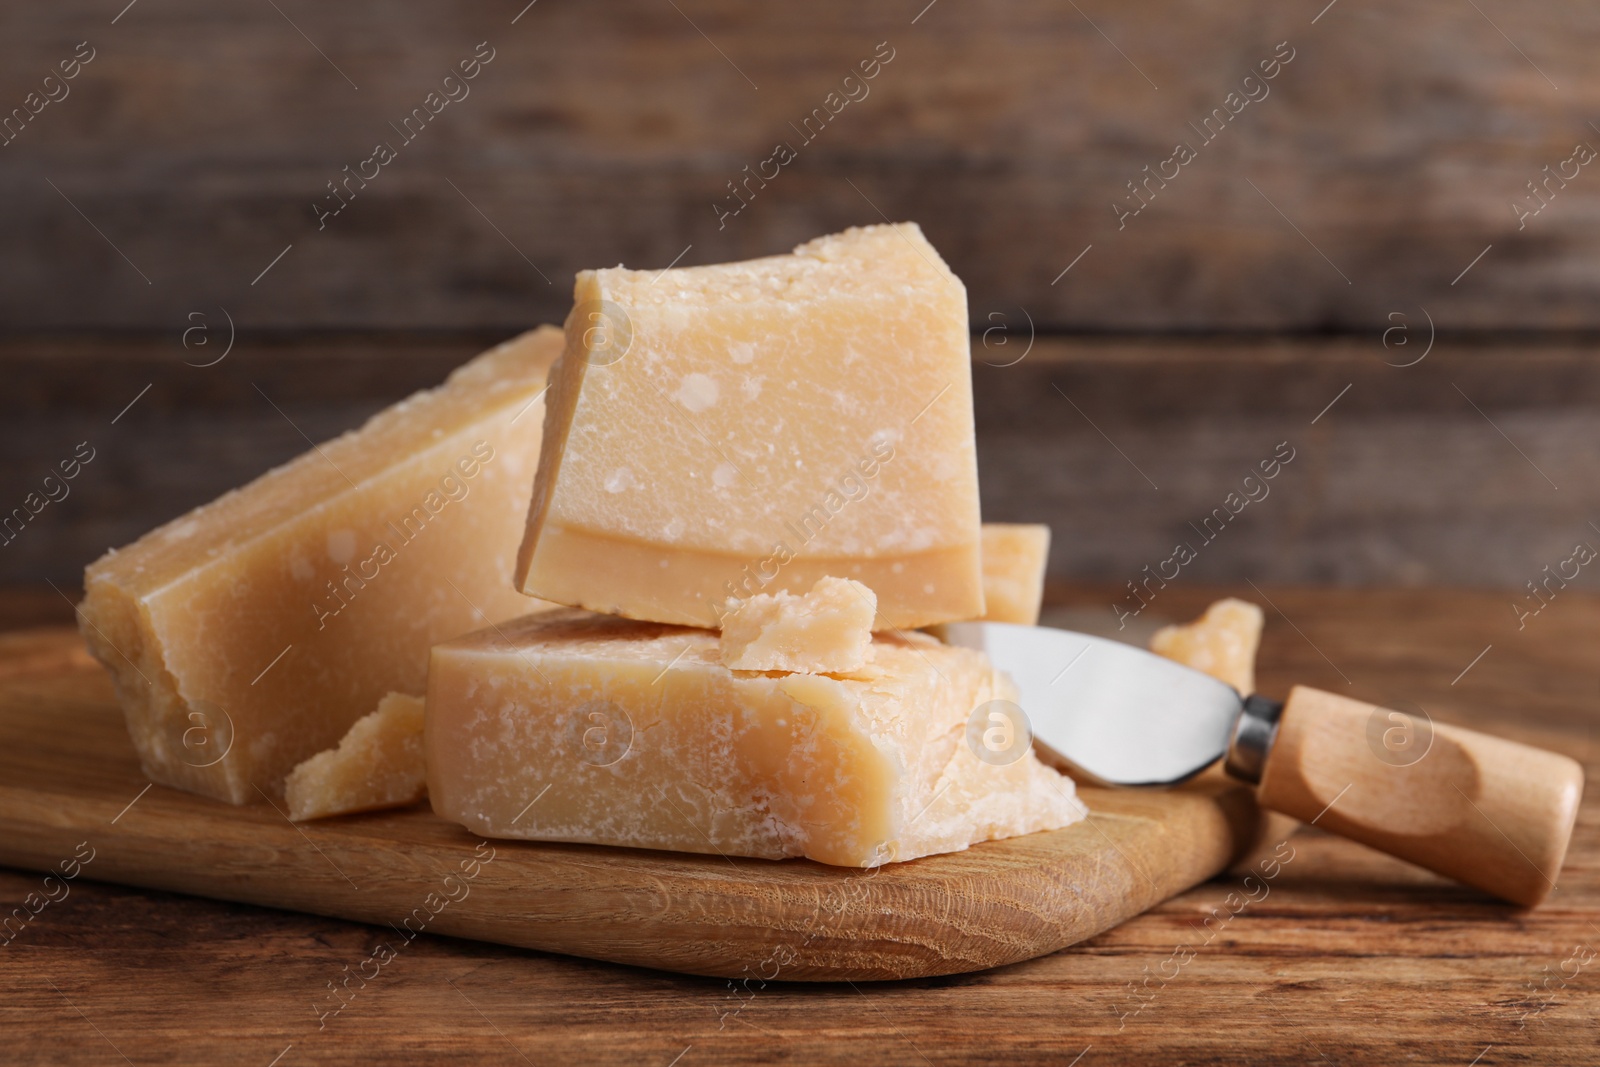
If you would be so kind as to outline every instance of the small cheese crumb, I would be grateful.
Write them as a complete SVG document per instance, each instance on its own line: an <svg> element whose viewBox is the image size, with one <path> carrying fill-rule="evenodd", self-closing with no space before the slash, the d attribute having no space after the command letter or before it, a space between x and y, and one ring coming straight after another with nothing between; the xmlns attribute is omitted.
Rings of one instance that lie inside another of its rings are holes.
<svg viewBox="0 0 1600 1067"><path fill-rule="evenodd" d="M1228 598L1213 603L1199 619L1187 624L1164 627L1151 637L1150 649L1165 657L1206 673L1232 686L1242 695L1250 695L1255 689L1254 666L1263 624L1263 613L1258 606L1238 599Z"/></svg>
<svg viewBox="0 0 1600 1067"><path fill-rule="evenodd" d="M858 581L827 576L820 579L801 597L786 592L753 595L724 618L720 644L721 662L730 669L820 674L845 673L862 669L870 658L872 625L877 612L877 598L871 589Z"/></svg>
<svg viewBox="0 0 1600 1067"><path fill-rule="evenodd" d="M376 710L357 721L335 748L322 751L296 766L286 779L286 796L291 820L296 822L350 813L411 805L426 796L423 738L424 702L422 698L391 692L381 700Z"/></svg>

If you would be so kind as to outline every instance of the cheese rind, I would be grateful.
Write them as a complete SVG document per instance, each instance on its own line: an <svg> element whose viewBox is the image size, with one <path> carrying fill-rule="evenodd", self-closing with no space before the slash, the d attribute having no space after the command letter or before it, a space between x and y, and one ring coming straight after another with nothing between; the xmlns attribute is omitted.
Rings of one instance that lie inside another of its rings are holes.
<svg viewBox="0 0 1600 1067"><path fill-rule="evenodd" d="M1230 685L1242 695L1249 696L1255 689L1254 666L1264 621L1262 610L1257 605L1234 598L1225 598L1211 604L1200 618L1188 624L1167 626L1156 632L1150 640L1150 649L1156 653L1208 674Z"/></svg>
<svg viewBox="0 0 1600 1067"><path fill-rule="evenodd" d="M882 626L904 628L983 614L966 291L913 224L868 227L813 241L786 255L733 264L643 272L619 268L579 273L566 353L553 372L542 456L518 567L518 587L532 596L640 619L716 628L727 598L782 591L800 592L827 575L858 579L877 593Z"/></svg>
<svg viewBox="0 0 1600 1067"><path fill-rule="evenodd" d="M968 720L989 701L1016 697L1010 682L977 651L944 646L924 635L876 636L871 659L859 677L733 672L721 664L717 633L566 610L537 615L436 646L430 666L426 736L429 793L435 812L482 835L773 858L803 856L834 865L862 867L966 848L975 842L1065 826L1084 816L1071 782L1041 765L1030 752L1004 766L981 761L968 746Z"/></svg>
<svg viewBox="0 0 1600 1067"><path fill-rule="evenodd" d="M981 528L982 566L986 611L981 620L1036 625L1040 614L1050 539L1050 527L1040 524L1016 524L984 523Z"/></svg>
<svg viewBox="0 0 1600 1067"><path fill-rule="evenodd" d="M423 745L424 699L400 693L389 693L380 701L376 710L356 722L335 748L322 751L296 766L285 779L285 798L290 819L297 821L410 805L427 795Z"/></svg>
<svg viewBox="0 0 1600 1067"><path fill-rule="evenodd" d="M436 390L419 393L375 416L364 425L103 557L86 570L80 627L91 651L110 672L144 771L152 780L236 804L280 794L284 777L297 763L334 744L389 691L423 692L429 646L438 641L531 610L510 582L537 454L545 374L564 343L562 332L545 326L469 361Z"/></svg>
<svg viewBox="0 0 1600 1067"><path fill-rule="evenodd" d="M876 598L871 589L853 580L824 577L801 597L786 593L760 594L748 599L724 618L720 641L721 662L733 670L798 672L819 674L853 672L863 667L870 657Z"/></svg>

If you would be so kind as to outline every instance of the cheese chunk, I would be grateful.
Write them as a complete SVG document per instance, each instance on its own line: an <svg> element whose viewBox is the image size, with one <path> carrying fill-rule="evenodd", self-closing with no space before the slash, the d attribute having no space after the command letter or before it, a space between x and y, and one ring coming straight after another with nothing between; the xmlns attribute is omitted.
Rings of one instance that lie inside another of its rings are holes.
<svg viewBox="0 0 1600 1067"><path fill-rule="evenodd" d="M1262 611L1257 605L1228 597L1211 604L1200 618L1188 624L1167 626L1156 632L1149 641L1151 651L1208 674L1230 685L1242 695L1250 695L1255 689L1254 666L1264 621Z"/></svg>
<svg viewBox="0 0 1600 1067"><path fill-rule="evenodd" d="M297 821L410 805L426 795L423 743L424 699L399 693L389 693L380 702L376 710L356 722L336 747L316 754L292 769L285 782L285 794L290 820Z"/></svg>
<svg viewBox="0 0 1600 1067"><path fill-rule="evenodd" d="M79 624L91 651L110 671L145 773L154 781L236 803L261 802L262 794L277 795L290 768L335 743L388 692L424 692L428 647L439 641L530 610L530 602L512 588L511 577L536 463L545 375L564 343L561 332L547 326L502 345L458 369L441 388L410 397L346 434L101 558L87 569Z"/></svg>
<svg viewBox="0 0 1600 1067"><path fill-rule="evenodd" d="M871 589L853 580L823 577L803 597L785 593L759 594L746 600L724 618L720 642L721 662L732 670L777 671L824 674L856 671L865 665L870 655L876 599Z"/></svg>
<svg viewBox="0 0 1600 1067"><path fill-rule="evenodd" d="M543 450L518 569L518 587L532 596L632 618L717 628L727 599L777 591L802 592L827 575L857 579L876 592L881 628L904 628L983 615L966 291L913 223L856 229L801 245L794 253L740 263L659 271L601 270L580 272L567 328L570 348L553 373Z"/></svg>
<svg viewBox="0 0 1600 1067"><path fill-rule="evenodd" d="M429 794L435 812L481 835L771 858L802 856L840 866L863 867L967 848L972 843L1069 825L1085 816L1070 781L1044 766L1023 746L1005 763L981 759L969 740L971 720L988 724L992 702L1016 697L1012 685L977 651L941 645L925 635L878 636L862 678L734 673L720 663L717 633L565 610L536 615L435 646L429 674L426 744Z"/></svg>
<svg viewBox="0 0 1600 1067"><path fill-rule="evenodd" d="M988 621L1037 625L1041 609L1051 528L1040 524L1014 524L984 523L981 528L982 568L986 611L982 619Z"/></svg>

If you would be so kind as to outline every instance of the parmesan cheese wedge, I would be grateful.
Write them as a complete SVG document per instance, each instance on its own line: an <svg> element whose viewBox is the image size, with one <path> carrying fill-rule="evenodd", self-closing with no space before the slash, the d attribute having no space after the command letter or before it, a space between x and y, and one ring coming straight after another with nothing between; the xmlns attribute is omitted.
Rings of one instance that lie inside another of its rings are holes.
<svg viewBox="0 0 1600 1067"><path fill-rule="evenodd" d="M986 612L981 621L1006 622L1027 625L1037 625L1041 609L1051 530L1047 525L984 523L981 529L982 567Z"/></svg>
<svg viewBox="0 0 1600 1067"><path fill-rule="evenodd" d="M943 645L923 634L877 635L869 663L854 677L733 672L721 663L717 633L563 610L535 615L441 644L432 651L427 702L426 751L429 795L435 812L481 835L769 858L804 856L839 866L866 867L966 848L973 843L1070 825L1086 815L1070 780L1041 765L1030 749L1018 749L1004 762L981 759L970 741L972 721L986 725L992 701L1015 699L1014 687L980 652Z"/></svg>
<svg viewBox="0 0 1600 1067"><path fill-rule="evenodd" d="M290 820L298 822L337 815L406 806L421 800L426 793L423 745L424 702L421 698L392 692L381 700L376 710L356 722L336 747L320 752L295 767L286 778L285 795Z"/></svg>
<svg viewBox="0 0 1600 1067"><path fill-rule="evenodd" d="M1227 598L1212 603L1201 617L1191 623L1164 627L1153 635L1149 644L1151 651L1208 674L1230 685L1243 696L1250 696L1255 690L1254 667L1264 620L1263 612L1257 605L1234 598Z"/></svg>
<svg viewBox="0 0 1600 1067"><path fill-rule="evenodd" d="M91 652L111 673L141 765L151 780L239 804L282 794L284 776L301 761L334 744L388 692L423 692L429 647L435 642L529 611L531 603L512 588L511 579L537 457L545 375L563 345L562 332L546 326L487 352L457 370L441 388L416 395L373 417L364 425L103 557L87 569L79 624Z"/></svg>
<svg viewBox="0 0 1600 1067"><path fill-rule="evenodd" d="M984 615L966 291L913 223L859 228L802 245L791 254L732 264L648 271L617 268L579 273L568 327L568 352L554 369L540 465L517 571L518 588L535 597L639 619L717 628L728 600L781 591L800 593L826 575L859 580L877 594L880 628L906 628Z"/></svg>

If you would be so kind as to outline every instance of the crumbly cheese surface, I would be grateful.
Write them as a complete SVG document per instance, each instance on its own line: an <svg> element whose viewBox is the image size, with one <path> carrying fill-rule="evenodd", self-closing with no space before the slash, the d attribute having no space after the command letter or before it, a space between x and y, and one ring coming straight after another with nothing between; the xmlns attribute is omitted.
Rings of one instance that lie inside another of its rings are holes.
<svg viewBox="0 0 1600 1067"><path fill-rule="evenodd" d="M1050 539L1050 527L1040 524L1016 524L984 523L981 528L982 566L986 610L983 621L1037 625L1040 614Z"/></svg>
<svg viewBox="0 0 1600 1067"><path fill-rule="evenodd" d="M992 699L1015 699L1013 686L977 651L945 646L924 635L876 636L870 661L857 676L733 672L723 664L715 632L562 610L533 616L438 645L430 666L426 742L429 793L435 812L482 835L773 858L804 856L835 865L862 867L966 848L976 842L1065 826L1085 816L1070 780L1041 765L1030 750L1004 766L980 760L968 743L968 720Z"/></svg>
<svg viewBox="0 0 1600 1067"><path fill-rule="evenodd" d="M871 652L876 599L871 589L854 580L823 577L805 595L759 594L746 600L723 619L719 650L723 664L733 670L794 672L820 674L854 672L865 666Z"/></svg>
<svg viewBox="0 0 1600 1067"><path fill-rule="evenodd" d="M566 355L553 373L544 445L517 576L522 590L545 599L640 619L717 628L727 598L785 591L799 594L827 575L860 580L877 594L882 626L905 628L983 614L966 290L913 223L855 229L803 245L790 254L740 263L645 272L617 268L579 273Z"/></svg>
<svg viewBox="0 0 1600 1067"><path fill-rule="evenodd" d="M285 794L289 817L296 822L337 815L411 805L426 796L423 742L424 699L399 693L389 693L380 702L376 710L356 722L336 747L319 753L296 766L286 779Z"/></svg>
<svg viewBox="0 0 1600 1067"><path fill-rule="evenodd" d="M113 677L143 769L155 781L235 803L252 803L280 793L285 775L301 761L333 745L389 691L423 692L429 647L436 642L536 608L510 583L537 460L544 380L564 342L562 332L546 326L500 346L459 368L443 386L400 402L354 430L103 557L87 569L80 625L89 647Z"/></svg>
<svg viewBox="0 0 1600 1067"><path fill-rule="evenodd" d="M1257 605L1228 597L1211 604L1200 618L1190 623L1165 627L1152 636L1150 646L1152 651L1213 676L1230 685L1242 695L1250 695L1255 689L1254 666L1264 620L1262 611Z"/></svg>

